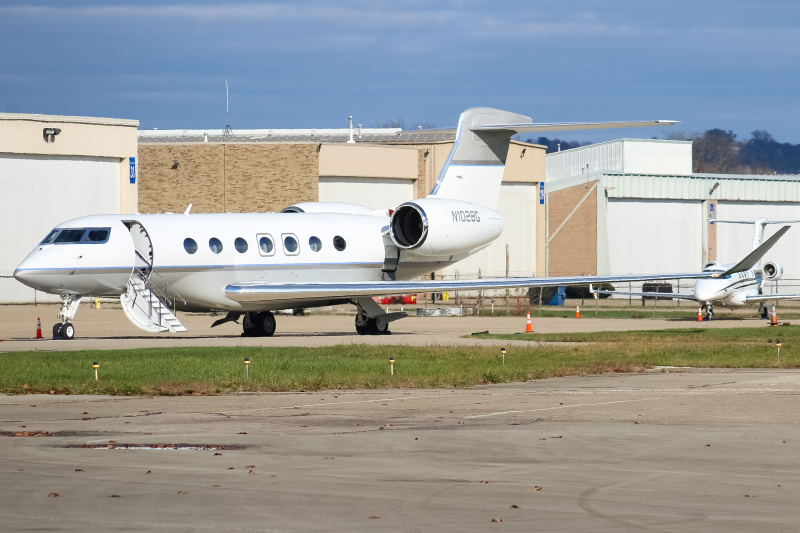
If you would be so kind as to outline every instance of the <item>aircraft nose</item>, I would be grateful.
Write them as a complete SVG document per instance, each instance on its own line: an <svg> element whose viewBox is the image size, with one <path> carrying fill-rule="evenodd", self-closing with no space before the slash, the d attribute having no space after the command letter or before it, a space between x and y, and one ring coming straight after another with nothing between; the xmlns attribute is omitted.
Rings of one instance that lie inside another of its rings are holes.
<svg viewBox="0 0 800 533"><path fill-rule="evenodd" d="M35 272L31 269L17 268L13 274L14 278L25 285L38 290L45 291L48 288L43 286L43 281L42 276L37 276Z"/></svg>
<svg viewBox="0 0 800 533"><path fill-rule="evenodd" d="M695 289L695 298L700 301L710 301L716 299L718 296L718 292L716 280L698 280Z"/></svg>

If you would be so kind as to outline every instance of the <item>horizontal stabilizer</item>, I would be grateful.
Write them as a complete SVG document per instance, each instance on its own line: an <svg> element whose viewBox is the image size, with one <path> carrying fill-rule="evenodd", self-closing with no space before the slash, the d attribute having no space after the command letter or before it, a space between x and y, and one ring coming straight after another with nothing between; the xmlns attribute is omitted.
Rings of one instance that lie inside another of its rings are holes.
<svg viewBox="0 0 800 533"><path fill-rule="evenodd" d="M681 122L673 120L654 120L652 121L614 122L575 122L553 123L509 123L487 124L468 127L470 131L508 131L518 133L562 131L577 131L584 130L663 126L673 125ZM424 129L405 131L402 134L443 133L456 134L457 128L437 128L435 129Z"/></svg>

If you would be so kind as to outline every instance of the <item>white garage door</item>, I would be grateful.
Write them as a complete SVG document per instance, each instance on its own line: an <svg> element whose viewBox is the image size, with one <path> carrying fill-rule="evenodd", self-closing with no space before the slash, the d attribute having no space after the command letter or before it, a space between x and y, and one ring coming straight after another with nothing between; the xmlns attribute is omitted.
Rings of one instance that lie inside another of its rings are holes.
<svg viewBox="0 0 800 533"><path fill-rule="evenodd" d="M654 200L636 199L609 199L607 206L607 227L611 274L669 273L698 271L702 266L702 203L697 201Z"/></svg>
<svg viewBox="0 0 800 533"><path fill-rule="evenodd" d="M504 277L506 268L506 244L509 251L509 276L534 276L536 266L536 208L538 204L538 183L502 183L496 211L503 217L504 225L503 233L491 246L444 270L444 274L454 276L457 269L460 278L476 278L479 272L482 277Z"/></svg>
<svg viewBox="0 0 800 533"><path fill-rule="evenodd" d="M717 203L717 218L721 220L742 220L753 221L762 217L772 220L800 220L800 204L792 203L722 202ZM729 224L719 223L717 227L717 260L723 262L736 262L745 256L752 248L754 233L754 225ZM764 260L772 260L781 263L784 268L785 275L800 276L800 247L796 246L800 239L800 225L796 225L765 255ZM777 225L768 225L764 234L765 239L774 234L781 226Z"/></svg>
<svg viewBox="0 0 800 533"><path fill-rule="evenodd" d="M94 214L114 214L120 212L120 163L118 159L100 158L67 158L36 156L18 156L3 154L0 159L0 226L3 237L4 250L0 255L0 302L34 301L33 291L12 278L14 269L35 246L58 223L80 216Z"/></svg>
<svg viewBox="0 0 800 533"><path fill-rule="evenodd" d="M320 202L343 202L367 206L376 209L393 208L402 203L414 199L414 180L394 178L360 178L338 177L319 177L319 194Z"/></svg>

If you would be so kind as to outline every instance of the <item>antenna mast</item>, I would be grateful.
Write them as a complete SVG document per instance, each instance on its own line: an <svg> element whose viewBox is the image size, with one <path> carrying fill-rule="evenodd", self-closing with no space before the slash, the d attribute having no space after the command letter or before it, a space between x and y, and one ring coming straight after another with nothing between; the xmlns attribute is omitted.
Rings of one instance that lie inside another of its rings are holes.
<svg viewBox="0 0 800 533"><path fill-rule="evenodd" d="M229 122L229 100L228 79L225 80L226 86L226 127L224 133L225 136L231 135L232 131Z"/></svg>

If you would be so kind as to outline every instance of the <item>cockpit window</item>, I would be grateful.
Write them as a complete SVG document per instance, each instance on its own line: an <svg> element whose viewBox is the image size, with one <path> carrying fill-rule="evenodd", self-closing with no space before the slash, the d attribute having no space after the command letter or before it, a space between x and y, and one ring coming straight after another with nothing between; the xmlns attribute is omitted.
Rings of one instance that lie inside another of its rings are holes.
<svg viewBox="0 0 800 533"><path fill-rule="evenodd" d="M107 242L110 234L110 229L106 228L98 228L94 229L89 229L83 242L90 243L96 243Z"/></svg>
<svg viewBox="0 0 800 533"><path fill-rule="evenodd" d="M86 229L63 229L55 239L53 242L56 244L79 243Z"/></svg>
<svg viewBox="0 0 800 533"><path fill-rule="evenodd" d="M56 229L54 229L42 240L40 244L50 244L58 234L60 230Z"/></svg>
<svg viewBox="0 0 800 533"><path fill-rule="evenodd" d="M108 242L111 228L63 228L65 229L56 228L50 232L40 244L100 244Z"/></svg>

